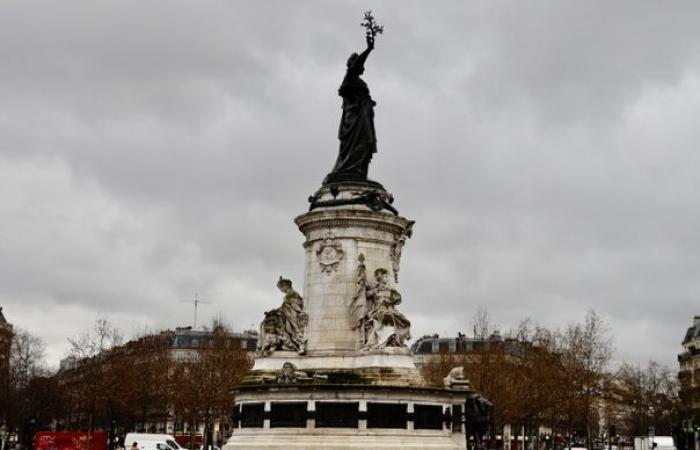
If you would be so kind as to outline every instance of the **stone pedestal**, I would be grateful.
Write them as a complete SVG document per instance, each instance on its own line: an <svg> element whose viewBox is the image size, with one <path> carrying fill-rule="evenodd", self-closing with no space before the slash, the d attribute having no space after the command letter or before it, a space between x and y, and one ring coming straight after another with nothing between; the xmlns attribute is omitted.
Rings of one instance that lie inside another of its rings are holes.
<svg viewBox="0 0 700 450"><path fill-rule="evenodd" d="M347 353L359 351L359 331L353 328L348 312L357 287L358 255L364 254L368 277L378 268L385 268L393 275L392 256L398 237L405 233L411 222L401 217L371 211L336 209L335 210L315 211L297 217L296 222L305 237L306 268L304 286L307 312L309 316L308 333L308 355L314 355Z"/></svg>
<svg viewBox="0 0 700 450"><path fill-rule="evenodd" d="M303 315L303 330L296 335L305 344L297 351L290 351L290 346L269 346L260 350L250 374L236 390L235 432L224 449L251 448L339 449L362 448L390 449L407 448L465 448L463 416L468 390L428 387L415 366L406 343L410 323L401 313L402 303L420 300L399 294L400 260L404 244L411 235L413 222L398 215L391 205L393 198L376 183L345 183L337 186L324 186L311 198L312 210L297 217L295 222L305 237L305 274L303 284L303 313L292 312L295 321Z"/></svg>
<svg viewBox="0 0 700 450"><path fill-rule="evenodd" d="M463 393L446 389L408 388L322 384L303 386L280 386L275 389L251 386L240 389L237 394L237 404L234 416L240 425L225 448L288 449L465 449L465 431L461 416L464 399ZM303 415L295 425L292 420L284 426L277 426L281 416L275 412L276 407L296 407ZM329 416L327 412L340 407L346 409L343 418ZM261 415L246 416L246 411L257 407Z"/></svg>

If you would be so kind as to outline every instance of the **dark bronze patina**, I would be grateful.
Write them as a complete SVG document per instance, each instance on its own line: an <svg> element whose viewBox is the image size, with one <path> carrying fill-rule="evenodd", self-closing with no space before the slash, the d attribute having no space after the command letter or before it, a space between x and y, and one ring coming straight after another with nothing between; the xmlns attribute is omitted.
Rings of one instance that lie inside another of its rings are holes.
<svg viewBox="0 0 700 450"><path fill-rule="evenodd" d="M338 91L343 100L343 110L340 122L338 134L340 145L338 156L334 167L324 180L323 185L340 182L353 181L366 181L367 177L369 164L373 155L377 150L377 141L374 123L374 108L376 104L371 97L368 86L360 77L364 72L364 65L369 54L374 48L375 36L383 32L383 27L375 24L371 12L367 12L362 26L366 28L366 39L367 47L361 54L353 53L347 61L347 69L346 74Z"/></svg>

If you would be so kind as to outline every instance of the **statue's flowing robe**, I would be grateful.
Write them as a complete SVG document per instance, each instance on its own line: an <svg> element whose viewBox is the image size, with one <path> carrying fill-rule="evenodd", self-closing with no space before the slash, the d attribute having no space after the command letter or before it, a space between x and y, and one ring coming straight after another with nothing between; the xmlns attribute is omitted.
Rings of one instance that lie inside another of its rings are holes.
<svg viewBox="0 0 700 450"><path fill-rule="evenodd" d="M290 290L285 296L282 306L279 309L283 316L285 332L290 340L299 346L298 337L300 333L299 320L299 316L303 311L303 299L296 291Z"/></svg>
<svg viewBox="0 0 700 450"><path fill-rule="evenodd" d="M300 317L303 313L303 299L295 290L292 289L284 295L283 303L280 307L269 311L265 313L265 318L261 324L257 349L261 351L276 350L298 350L302 349L303 343L300 338L303 331L300 322Z"/></svg>
<svg viewBox="0 0 700 450"><path fill-rule="evenodd" d="M372 99L366 83L359 77L362 67L357 67L353 64L348 70L339 89L339 94L343 99L343 110L338 133L340 144L339 154L333 169L326 179L326 182L356 180L366 180L369 164L373 154L377 151L377 142L374 121L374 113L373 108L376 104Z"/></svg>
<svg viewBox="0 0 700 450"><path fill-rule="evenodd" d="M371 326L369 330L366 345L373 348L382 348L386 346L391 346L404 345L405 340L410 339L410 322L403 314L396 310L395 306L401 303L401 297L398 292L386 286L377 285L370 289L367 296L374 300L372 310L368 312L368 316L371 320Z"/></svg>
<svg viewBox="0 0 700 450"><path fill-rule="evenodd" d="M358 275L356 283L356 291L350 306L350 313L353 320L353 328L363 330L367 314L369 312L368 301L366 294L367 288L367 281L364 263L361 261L358 271ZM364 331L363 332L362 344L365 342Z"/></svg>

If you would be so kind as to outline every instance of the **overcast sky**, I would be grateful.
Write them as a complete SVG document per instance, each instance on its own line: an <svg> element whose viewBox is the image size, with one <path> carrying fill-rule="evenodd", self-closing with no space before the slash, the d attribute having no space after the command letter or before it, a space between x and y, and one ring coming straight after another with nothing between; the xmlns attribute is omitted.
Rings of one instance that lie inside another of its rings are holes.
<svg viewBox="0 0 700 450"><path fill-rule="evenodd" d="M582 319L591 307L613 328L617 360L643 363L652 358L673 367L684 332L700 309L700 2L484 2L134 1L15 1L0 5L0 303L9 322L44 337L53 366L68 352L67 338L89 327L97 317L107 316L127 334L191 324L194 292L201 298L200 323L220 314L238 330L257 326L263 312L281 303L275 283L280 274L291 277L300 289L303 276L303 237L293 222L335 161L341 100L336 94L349 53L363 49L362 12L370 7L386 31L378 39L364 76L374 96L379 149L369 173L394 194L400 214L416 221L415 232L404 251L401 274L402 310L413 322L412 334L470 332L473 313L482 306L504 332L526 317L554 329Z"/></svg>

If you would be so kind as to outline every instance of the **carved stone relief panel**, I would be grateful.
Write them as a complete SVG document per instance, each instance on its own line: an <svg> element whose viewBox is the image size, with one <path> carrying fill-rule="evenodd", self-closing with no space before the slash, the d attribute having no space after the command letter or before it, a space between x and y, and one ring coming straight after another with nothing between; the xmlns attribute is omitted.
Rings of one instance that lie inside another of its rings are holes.
<svg viewBox="0 0 700 450"><path fill-rule="evenodd" d="M335 237L331 231L328 231L325 238L321 241L317 247L316 252L319 263L320 264L322 273L331 274L336 271L344 256L344 252L340 243Z"/></svg>

